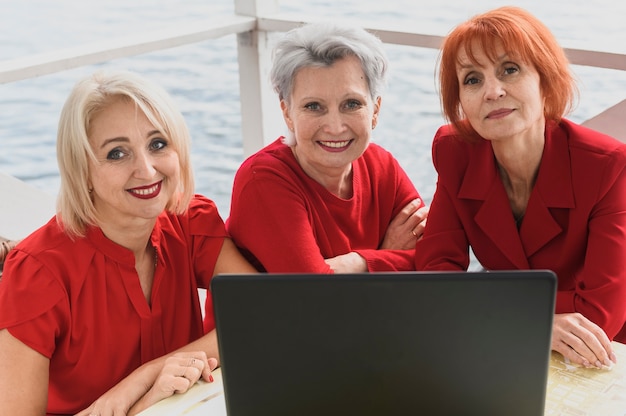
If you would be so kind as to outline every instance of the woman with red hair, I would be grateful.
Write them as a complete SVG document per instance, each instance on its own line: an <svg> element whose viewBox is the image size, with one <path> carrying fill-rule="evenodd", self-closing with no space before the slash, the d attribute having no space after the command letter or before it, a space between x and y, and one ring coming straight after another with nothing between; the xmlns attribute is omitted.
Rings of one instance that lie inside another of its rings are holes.
<svg viewBox="0 0 626 416"><path fill-rule="evenodd" d="M440 93L444 115L450 123L437 131L432 148L433 163L438 173L438 182L423 238L416 243L416 266L417 270L463 270L469 267L471 249L481 266L488 270L549 269L557 273L558 283L551 347L573 362L588 367L601 367L617 360L609 340L626 341L626 145L613 138L579 125L562 117L571 109L577 90L565 54L547 27L525 10L514 7L501 7L476 16L456 27L446 38L442 46L439 64Z"/></svg>

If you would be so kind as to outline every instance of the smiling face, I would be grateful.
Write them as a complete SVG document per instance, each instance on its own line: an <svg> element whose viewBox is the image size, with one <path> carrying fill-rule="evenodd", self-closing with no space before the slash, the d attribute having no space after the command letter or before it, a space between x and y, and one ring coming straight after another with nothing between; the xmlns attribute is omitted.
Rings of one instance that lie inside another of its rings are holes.
<svg viewBox="0 0 626 416"><path fill-rule="evenodd" d="M125 225L136 221L153 220L164 210L179 184L179 157L167 138L154 127L139 107L129 100L118 98L93 117L88 134L90 143L96 158L89 163L89 180L94 206L101 222Z"/></svg>
<svg viewBox="0 0 626 416"><path fill-rule="evenodd" d="M484 138L490 140L501 140L512 137L534 137L543 136L545 123L544 114L544 101L540 85L540 76L533 66L512 59L501 47L496 48L496 58L494 62L479 48L474 44L472 50L475 63L462 48L459 53L459 62L457 66L457 76L460 90L459 94L460 102L463 112L477 133Z"/></svg>
<svg viewBox="0 0 626 416"><path fill-rule="evenodd" d="M380 104L380 97L375 103L371 99L367 81L358 58L350 56L339 60L327 67L306 67L299 70L294 79L293 88L289 102L281 101L281 106L288 128L293 131L296 143L293 149L295 155L303 169L309 176L321 183L325 183L325 178L350 173L351 163L363 154L369 143L372 128L376 125Z"/></svg>

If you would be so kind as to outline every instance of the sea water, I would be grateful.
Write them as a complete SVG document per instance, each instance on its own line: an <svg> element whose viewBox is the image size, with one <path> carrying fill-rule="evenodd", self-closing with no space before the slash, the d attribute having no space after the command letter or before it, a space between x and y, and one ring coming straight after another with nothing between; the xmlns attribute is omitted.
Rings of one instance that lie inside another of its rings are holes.
<svg viewBox="0 0 626 416"><path fill-rule="evenodd" d="M197 191L215 200L224 218L228 215L233 175L243 160L236 41L234 34L222 38L65 71L28 80L0 85L0 171L13 175L55 196L58 191L59 182L55 151L56 126L62 105L76 80L100 68L122 68L139 72L161 84L173 95L188 123L193 139L193 162ZM280 11L305 14L308 18L341 22L359 20L372 25L388 24L425 34L444 35L454 26L472 15L500 5L513 4L526 8L547 24L564 47L626 53L626 2L611 0L580 1L573 0L483 1L449 0L354 0L334 1L278 0ZM176 24L233 13L234 3L230 0L117 0L97 1L75 0L0 0L0 61L32 54L49 52L145 31L155 31ZM443 123L435 78L436 50L395 45L385 45L390 59L389 83L384 93L379 124L373 134L372 140L391 150L428 203L435 188L436 176L431 164L430 145L436 129ZM569 118L580 123L626 98L626 72L573 65L580 87L580 102ZM282 130L266 139L266 143L282 134Z"/></svg>

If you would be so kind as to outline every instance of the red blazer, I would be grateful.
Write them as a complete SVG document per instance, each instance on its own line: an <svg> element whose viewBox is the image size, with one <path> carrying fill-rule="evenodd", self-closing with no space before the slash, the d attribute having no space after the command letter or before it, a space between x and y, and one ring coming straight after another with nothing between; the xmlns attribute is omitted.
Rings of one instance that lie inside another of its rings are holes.
<svg viewBox="0 0 626 416"><path fill-rule="evenodd" d="M423 239L416 244L416 270L464 270L468 268L470 247L481 266L488 270L535 269L551 269L558 275L558 291L556 301L556 313L579 312L603 328L609 338L626 342L626 243L626 145L610 137L567 120L547 125L545 146L536 182L518 231L505 189L500 178L490 142L485 140L470 144L457 137L450 126L441 127L434 138L432 152L433 162L438 174L438 181Z"/></svg>

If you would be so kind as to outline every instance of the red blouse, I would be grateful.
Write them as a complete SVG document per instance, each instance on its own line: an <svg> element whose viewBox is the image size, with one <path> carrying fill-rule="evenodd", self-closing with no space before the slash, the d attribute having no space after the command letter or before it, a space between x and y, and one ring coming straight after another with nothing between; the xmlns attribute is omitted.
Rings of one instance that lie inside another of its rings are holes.
<svg viewBox="0 0 626 416"><path fill-rule="evenodd" d="M136 273L134 254L106 238L99 228L89 228L85 238L71 240L59 227L54 218L19 244L6 261L0 287L0 328L8 328L11 334L27 345L50 359L48 414L73 414L81 410L142 364L187 344L203 335L201 310L197 289L209 287L216 261L226 235L224 225L213 202L197 194L184 215L161 214L151 235L151 242L157 250L157 262L150 303L146 302ZM212 322L212 310L210 300L206 312Z"/></svg>

